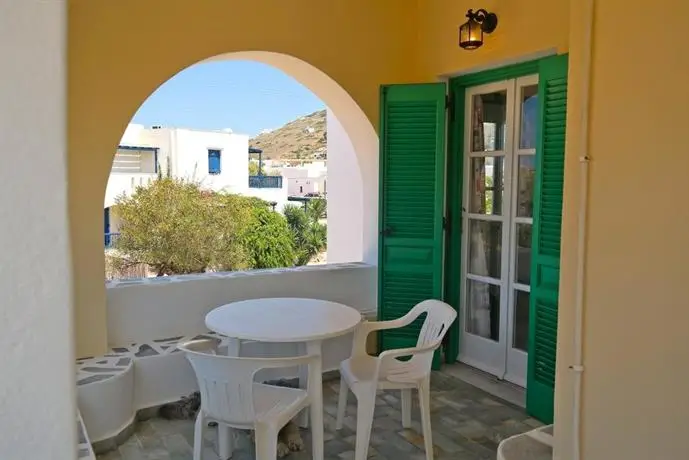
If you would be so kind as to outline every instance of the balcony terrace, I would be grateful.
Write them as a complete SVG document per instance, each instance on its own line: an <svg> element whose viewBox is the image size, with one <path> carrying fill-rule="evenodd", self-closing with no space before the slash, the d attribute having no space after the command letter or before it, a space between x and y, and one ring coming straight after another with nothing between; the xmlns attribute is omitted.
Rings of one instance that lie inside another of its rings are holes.
<svg viewBox="0 0 689 460"><path fill-rule="evenodd" d="M485 460L495 458L498 443L508 437L540 426L539 422L527 416L522 409L482 391L444 372L434 372L432 379L431 404L435 459ZM139 421L132 436L117 448L97 457L101 460L125 460L134 458L144 460L163 459L192 460L194 420L168 420L155 417ZM401 404L398 392L381 392L376 401L376 410L368 457L376 460L425 459L418 407L414 398L411 429L403 429L401 423ZM337 380L328 380L324 385L325 459L330 460L350 459L354 456L356 424L356 403L350 397L344 427L335 431L335 422L339 384ZM253 446L245 433L237 433L237 447L232 458L236 460L254 459ZM215 430L205 430L203 460L217 460L217 436ZM287 459L300 460L311 459L309 430L301 430L306 449L289 454Z"/></svg>
<svg viewBox="0 0 689 460"><path fill-rule="evenodd" d="M504 376L513 343L508 325L514 306L514 254L508 247L532 247L534 260L528 287L529 337L526 397L529 412L557 426L552 444L555 458L570 460L664 460L689 458L686 425L689 401L687 280L689 276L689 207L682 204L689 193L689 158L679 136L688 124L689 54L679 44L686 42L689 2L661 0L648 5L620 0L479 2L448 0L235 1L105 0L7 1L0 8L0 57L5 63L0 91L0 151L5 162L0 172L1 333L0 459L15 460L71 460L113 440L144 445L148 428L173 428L155 420L134 425L141 412L194 391L194 379L174 342L207 333L203 319L208 310L234 300L273 296L313 297L345 303L371 316L384 298L404 308L407 291L447 301L467 319L467 269L470 254L496 254L499 287L482 264L470 280L494 286L483 306L499 302L499 330L480 329L482 336L500 335L500 349L485 336L476 351L501 364L493 375ZM333 148L328 148L329 170L346 172L328 182L329 225L359 256L348 260L329 250L329 261L362 260L365 264L228 274L222 273L103 283L103 206L115 148L141 103L174 74L194 64L220 60L253 60L283 71L311 90L337 117L355 155L338 164ZM483 157L504 157L504 188L514 189L500 214L487 214L487 201L473 210L472 201L482 201ZM460 442L474 423L465 418L464 433L446 433L451 404L439 398L436 373L435 430L465 450L447 454L440 434L435 441L440 457L493 458L495 452L473 451ZM527 132L536 132L535 148L521 149L522 84L537 86L540 116ZM524 155L535 155L533 217L520 217L522 191L518 168ZM332 370L350 347L345 339L323 344L325 367ZM503 127L503 149L488 147L480 131L488 118ZM503 234L488 246L470 236L473 220L488 222L474 227L501 227ZM470 349L461 343L473 333L464 324L447 341L450 359ZM458 417L471 417L468 390L451 393ZM350 444L330 431L331 457L347 458ZM497 28L490 34L473 22L477 12L499 16ZM533 224L531 244L514 235L521 224ZM393 416L377 418L377 433L391 433ZM147 457L180 458L170 446L164 451L147 451ZM662 25L662 42L644 33L649 24ZM673 211L640 219L640 211L666 209ZM274 353L253 343L246 352ZM77 418L84 421L77 446ZM119 456L142 459L141 451ZM459 29L473 32L460 42Z"/></svg>
<svg viewBox="0 0 689 460"><path fill-rule="evenodd" d="M109 352L104 355L78 359L76 364L78 405L80 413L80 458L94 458L89 443L102 459L190 459L193 442L193 420L170 421L157 418L157 407L196 391L196 379L184 355L177 350L176 344L195 338L205 337L215 340L221 348L227 345L227 339L205 329L204 318L206 313L219 305L238 300L272 296L321 298L352 306L368 319L375 318L376 286L376 268L363 263L351 263L269 270L191 275L107 281ZM432 375L432 404L433 436L437 458L465 458L470 460L494 458L498 443L508 436L528 431L540 425L518 406L493 396L457 378L457 367L451 365ZM398 392L384 392L378 397L370 453L374 458L423 458L423 442L415 404L412 429L402 429L399 396ZM326 458L350 458L354 449L356 409L351 395L344 429L336 433L334 426L338 380L334 378L340 361L348 357L351 350L351 335L324 341L323 352ZM242 356L290 356L302 352L299 344L274 344L242 342ZM260 379L295 378L297 369L289 369L281 373L261 371ZM204 459L217 459L214 429L210 433ZM244 437L236 458L252 458L253 450ZM295 453L289 458L309 458L308 450Z"/></svg>

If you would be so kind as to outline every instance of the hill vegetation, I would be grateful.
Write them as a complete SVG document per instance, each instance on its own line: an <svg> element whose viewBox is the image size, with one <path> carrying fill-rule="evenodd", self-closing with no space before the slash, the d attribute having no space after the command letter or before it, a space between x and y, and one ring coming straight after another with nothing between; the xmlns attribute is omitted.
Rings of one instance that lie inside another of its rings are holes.
<svg viewBox="0 0 689 460"><path fill-rule="evenodd" d="M298 118L277 129L264 132L250 140L250 145L262 149L264 159L278 160L283 159L318 160L327 160L326 143L327 138L326 127L326 111L322 110Z"/></svg>

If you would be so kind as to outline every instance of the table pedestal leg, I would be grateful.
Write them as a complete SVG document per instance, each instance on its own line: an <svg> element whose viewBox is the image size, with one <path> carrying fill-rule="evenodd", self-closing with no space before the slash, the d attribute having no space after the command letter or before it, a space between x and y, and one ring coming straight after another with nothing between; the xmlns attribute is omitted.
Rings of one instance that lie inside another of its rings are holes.
<svg viewBox="0 0 689 460"><path fill-rule="evenodd" d="M227 347L227 356L239 357L240 355L241 342L239 339L233 338L228 338Z"/></svg>
<svg viewBox="0 0 689 460"><path fill-rule="evenodd" d="M319 407L320 419L316 422L322 427L323 424L322 415L322 359L317 370L318 383L313 391L314 397L314 404ZM321 341L310 341L306 343L306 355L322 355L321 346ZM299 384L300 388L307 389L308 373L308 368L305 366L301 366L299 370ZM302 411L298 418L298 422L301 427L307 428L309 424L309 410L307 409Z"/></svg>

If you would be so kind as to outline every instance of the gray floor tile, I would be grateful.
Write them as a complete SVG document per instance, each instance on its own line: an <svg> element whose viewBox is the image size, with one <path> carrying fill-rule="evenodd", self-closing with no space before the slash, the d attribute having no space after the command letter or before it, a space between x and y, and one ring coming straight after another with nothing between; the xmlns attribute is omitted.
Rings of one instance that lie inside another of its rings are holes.
<svg viewBox="0 0 689 460"><path fill-rule="evenodd" d="M432 381L431 409L434 450L436 460L494 460L498 443L504 438L538 427L540 423L528 417L522 409L455 378L442 373L434 373ZM401 408L399 392L381 392L376 399L375 415L368 456L372 460L412 460L425 458L417 395L413 395L412 425L411 429L403 429L401 423ZM174 421L152 418L137 425L135 434L116 450L98 456L98 460L192 460L194 425L192 420ZM356 425L356 399L351 393L343 430L335 430L338 382L325 382L324 393L325 457L329 460L348 460L354 456ZM209 427L204 434L204 460L218 460L216 450L217 430ZM233 456L233 460L254 460L253 446L245 434L240 434L237 439L238 449ZM308 431L302 431L306 450L290 454L285 460L306 460L310 458L311 443Z"/></svg>

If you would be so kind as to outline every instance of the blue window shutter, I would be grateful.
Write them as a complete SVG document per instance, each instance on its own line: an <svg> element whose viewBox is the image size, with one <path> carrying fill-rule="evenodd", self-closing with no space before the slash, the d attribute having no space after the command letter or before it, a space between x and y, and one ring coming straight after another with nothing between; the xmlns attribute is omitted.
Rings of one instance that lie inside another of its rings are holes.
<svg viewBox="0 0 689 460"><path fill-rule="evenodd" d="M208 170L209 174L221 174L221 151L216 149L208 149Z"/></svg>
<svg viewBox="0 0 689 460"><path fill-rule="evenodd" d="M104 233L110 233L110 207L104 209Z"/></svg>

